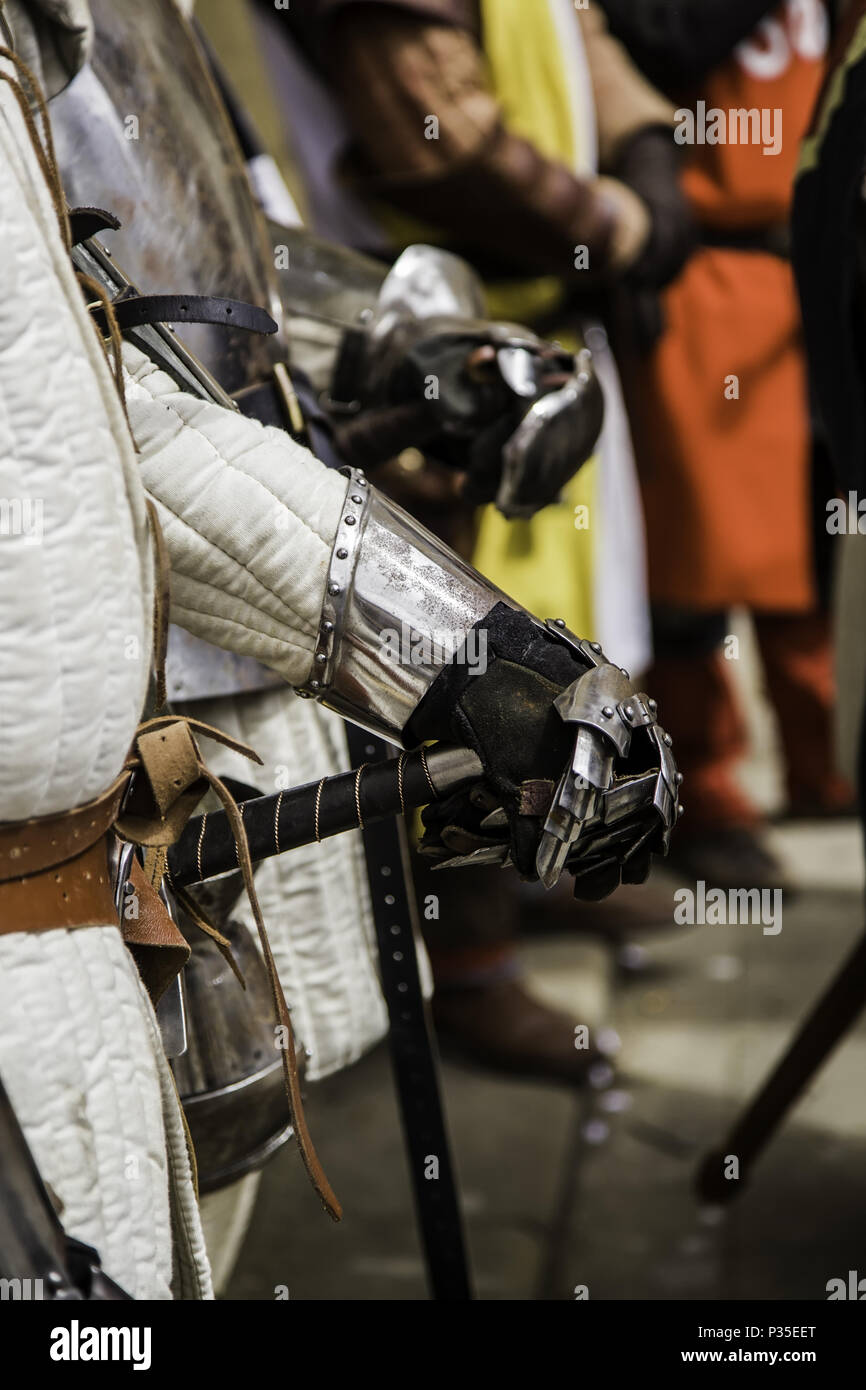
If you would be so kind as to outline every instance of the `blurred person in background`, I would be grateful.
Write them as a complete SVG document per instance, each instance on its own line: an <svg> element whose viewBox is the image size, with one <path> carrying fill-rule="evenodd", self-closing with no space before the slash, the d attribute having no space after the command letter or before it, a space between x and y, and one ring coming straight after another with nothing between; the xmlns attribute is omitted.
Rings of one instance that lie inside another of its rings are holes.
<svg viewBox="0 0 866 1390"><path fill-rule="evenodd" d="M778 720L790 815L836 814L850 807L851 788L829 770L834 690L829 622L819 597L810 489L813 443L800 314L788 253L788 220L798 151L825 73L832 14L820 0L602 0L610 25L647 76L683 106L682 139L689 155L682 179L700 233L701 247L653 306L644 298L625 318L623 337L631 340L624 371L646 513L655 652L652 684L660 693L688 787L687 810L675 854L682 869L719 887L780 885L783 871L762 838L763 815L737 783L734 769L746 746L746 731L726 662L738 649L727 641L732 607L743 605L751 612L768 694Z"/></svg>
<svg viewBox="0 0 866 1390"><path fill-rule="evenodd" d="M827 516L837 509L841 497L845 513L834 602L838 696L836 714L837 765L858 785L861 820L866 820L866 634L863 618L866 591L866 541L860 501L866 493L866 382L864 378L864 308L866 304L866 125L866 0L840 0L827 80L801 152L792 218L792 253L802 308L813 398L834 470L822 502Z"/></svg>
<svg viewBox="0 0 866 1390"><path fill-rule="evenodd" d="M674 275L691 248L690 219L676 179L679 155L673 139L673 108L634 69L622 47L608 36L599 8L576 12L569 0L545 0L532 8L517 0L314 0L281 12L263 2L254 9L264 57L301 176L300 200L314 230L390 261L411 242L440 244L470 259L485 276L490 314L529 325L571 347L588 340L605 386L607 418L598 458L585 466L556 504L531 521L508 522L488 507L476 525L453 474L414 458L377 471L377 481L511 592L617 651L631 671L645 670L650 656L642 523L627 422L604 331L589 315L599 295L623 278L654 291ZM467 869L447 884L416 863L419 893L439 899L439 919L425 924L437 985L434 1007L439 1031L471 1055L496 1067L571 1081L584 1079L586 1058L574 1046L574 1020L537 1002L519 980L513 944L521 906L503 877Z"/></svg>

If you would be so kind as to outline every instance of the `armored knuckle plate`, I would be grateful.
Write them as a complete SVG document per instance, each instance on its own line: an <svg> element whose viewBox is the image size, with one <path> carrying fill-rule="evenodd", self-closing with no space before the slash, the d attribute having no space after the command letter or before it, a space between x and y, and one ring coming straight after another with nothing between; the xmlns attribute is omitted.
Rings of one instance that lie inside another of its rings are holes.
<svg viewBox="0 0 866 1390"><path fill-rule="evenodd" d="M522 378L526 387L517 393L537 396L502 450L502 474L495 505L508 518L532 516L539 508L553 501L568 481L591 455L597 444L604 422L604 396L593 368L591 354L585 349L581 351L567 380L556 389L546 391L529 364L532 360L530 351L511 349L511 360L499 353L500 370L507 381L519 372L518 363L523 360Z"/></svg>
<svg viewBox="0 0 866 1390"><path fill-rule="evenodd" d="M402 731L439 672L466 643L468 633L499 602L512 603L416 521L371 486L360 470L347 468L347 492L329 567L324 604L310 678L298 693L318 699L343 717L399 743ZM483 651L466 656L482 662Z"/></svg>
<svg viewBox="0 0 866 1390"><path fill-rule="evenodd" d="M620 756L626 756L630 747L633 727L643 721L645 706L635 694L632 684L619 668L608 663L592 669L561 693L554 702L554 707L564 722L577 724L594 730L612 742Z"/></svg>
<svg viewBox="0 0 866 1390"><path fill-rule="evenodd" d="M576 726L572 758L560 780L545 824L535 863L544 885L551 888L575 853L580 853L580 839L586 829L592 829L591 853L600 853L599 826L624 827L631 818L635 820L635 843L630 847L610 838L610 853L623 860L653 832L640 817L653 808L660 819L660 846L666 853L671 831L680 811L677 798L681 777L673 760L671 737L658 727L656 702L635 688L626 671L607 661L598 644L579 640L558 621L545 624L548 632L571 647L590 668L559 695L553 705L564 722ZM643 730L649 735L648 762L655 765L640 773L617 778L616 763L630 754L635 732Z"/></svg>
<svg viewBox="0 0 866 1390"><path fill-rule="evenodd" d="M670 838L671 830L676 823L682 809L679 803L679 789L683 779L681 774L677 769L672 750L672 737L656 724L650 729L650 735L658 751L660 765L655 787L653 803L661 819L664 829L664 846L666 851Z"/></svg>

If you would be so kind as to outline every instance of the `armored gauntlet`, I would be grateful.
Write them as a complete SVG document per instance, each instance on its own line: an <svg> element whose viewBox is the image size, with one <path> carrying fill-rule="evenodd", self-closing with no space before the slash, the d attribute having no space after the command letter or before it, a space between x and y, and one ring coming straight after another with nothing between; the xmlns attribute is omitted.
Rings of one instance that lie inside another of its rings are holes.
<svg viewBox="0 0 866 1390"><path fill-rule="evenodd" d="M334 410L338 448L345 460L370 469L410 446L421 448L429 457L466 473L465 496L474 503L493 502L506 517L527 517L556 500L561 490L593 452L603 423L603 399L588 350L573 354L519 326L487 319L482 285L469 266L458 257L430 246L410 246L398 259L367 306L356 313L356 324L345 332L326 399ZM294 289L291 271L286 273L282 288L290 301Z"/></svg>
<svg viewBox="0 0 866 1390"><path fill-rule="evenodd" d="M422 850L442 864L513 863L523 877L554 885L565 868L574 875L577 895L603 898L622 881L639 882L647 876L652 852L665 853L678 812L678 776L667 735L658 725L656 705L592 644L572 636L560 621L543 624L508 599L369 485L363 474L352 470L334 550L312 676L301 693L317 697L339 713L409 748L429 739L471 747L481 758L485 775L478 784L426 809Z"/></svg>

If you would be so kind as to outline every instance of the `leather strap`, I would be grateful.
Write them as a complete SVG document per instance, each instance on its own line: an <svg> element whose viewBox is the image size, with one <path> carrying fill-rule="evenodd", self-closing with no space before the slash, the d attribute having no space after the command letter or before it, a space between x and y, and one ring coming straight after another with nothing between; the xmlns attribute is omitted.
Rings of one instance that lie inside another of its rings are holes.
<svg viewBox="0 0 866 1390"><path fill-rule="evenodd" d="M68 210L71 245L75 246L101 232L120 229L121 223L115 216L106 210L96 207L84 206Z"/></svg>
<svg viewBox="0 0 866 1390"><path fill-rule="evenodd" d="M139 295L134 293L120 296L111 302L115 318L121 332L154 323L178 323L182 322L209 323L266 335L277 333L278 325L267 311L249 303L215 296L183 295ZM92 308L93 317L104 334L107 330L105 314L99 305Z"/></svg>
<svg viewBox="0 0 866 1390"><path fill-rule="evenodd" d="M345 460L338 456L335 449L332 424L320 404L318 394L303 371L293 364L291 374L291 388L303 418L303 429L299 430L290 410L290 405L285 389L281 389L278 380L279 363L269 379L236 391L233 397L243 414L264 424L288 430L300 442L309 446L318 459L330 468L336 469L345 466Z"/></svg>
<svg viewBox="0 0 866 1390"><path fill-rule="evenodd" d="M729 229L707 226L700 228L701 243L704 247L745 252L755 252L773 255L784 260L790 260L790 229L787 224L770 224L763 227L748 229Z"/></svg>
<svg viewBox="0 0 866 1390"><path fill-rule="evenodd" d="M290 429L290 423L287 418L285 407L272 378L241 389L232 394L243 415L257 420L263 425L283 429Z"/></svg>
<svg viewBox="0 0 866 1390"><path fill-rule="evenodd" d="M108 841L104 831L96 841L58 865L49 866L26 876L0 880L0 935L110 925L117 921L113 887L108 858Z"/></svg>
<svg viewBox="0 0 866 1390"><path fill-rule="evenodd" d="M119 924L115 888L108 858L108 831L115 822L132 773L127 768L99 799L59 815L0 825L0 934ZM130 899L121 904L121 929L154 1005L185 963L191 950L137 861L133 860L129 876L134 889L135 911L127 911Z"/></svg>
<svg viewBox="0 0 866 1390"><path fill-rule="evenodd" d="M128 881L134 891L121 902L121 931L147 989L154 1007L186 963L191 953L191 948L178 927L172 919L162 899L148 881L139 860L133 858L130 868ZM135 912L129 911L134 897Z"/></svg>
<svg viewBox="0 0 866 1390"><path fill-rule="evenodd" d="M125 769L108 790L95 800L75 809L53 816L32 819L28 821L0 824L0 883L27 878L30 882L37 875L78 858L82 853L103 839L116 818L130 778L130 771Z"/></svg>
<svg viewBox="0 0 866 1390"><path fill-rule="evenodd" d="M405 820L394 817L364 826L362 832L384 994L389 1014L389 1043L416 1210L431 1292L436 1301L465 1301L473 1298L456 1180L439 1081L435 1045L422 991L415 945L417 905L407 850ZM353 725L346 724L347 743L353 767L366 760L380 761L390 754L387 743ZM427 1167L431 1155L438 1159L438 1176L432 1180Z"/></svg>

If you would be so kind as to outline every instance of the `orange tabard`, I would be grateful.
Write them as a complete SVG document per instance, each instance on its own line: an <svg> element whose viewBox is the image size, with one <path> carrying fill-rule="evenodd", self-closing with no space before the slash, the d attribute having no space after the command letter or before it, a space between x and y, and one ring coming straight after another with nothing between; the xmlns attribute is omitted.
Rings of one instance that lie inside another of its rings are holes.
<svg viewBox="0 0 866 1390"><path fill-rule="evenodd" d="M706 246L662 297L667 330L650 355L637 363L629 382L637 453L647 517L651 594L656 602L708 609L742 603L758 608L794 611L810 607L813 598L809 509L809 429L806 376L795 287L789 264L770 253ZM781 135L780 152L764 155L762 143L694 143L684 181L697 218L706 229L743 233L780 225L787 221L800 139L807 129L824 72L829 30L823 0L786 0L683 107L696 113L695 134L699 142L722 111L729 134L732 110L762 112L767 145Z"/></svg>

